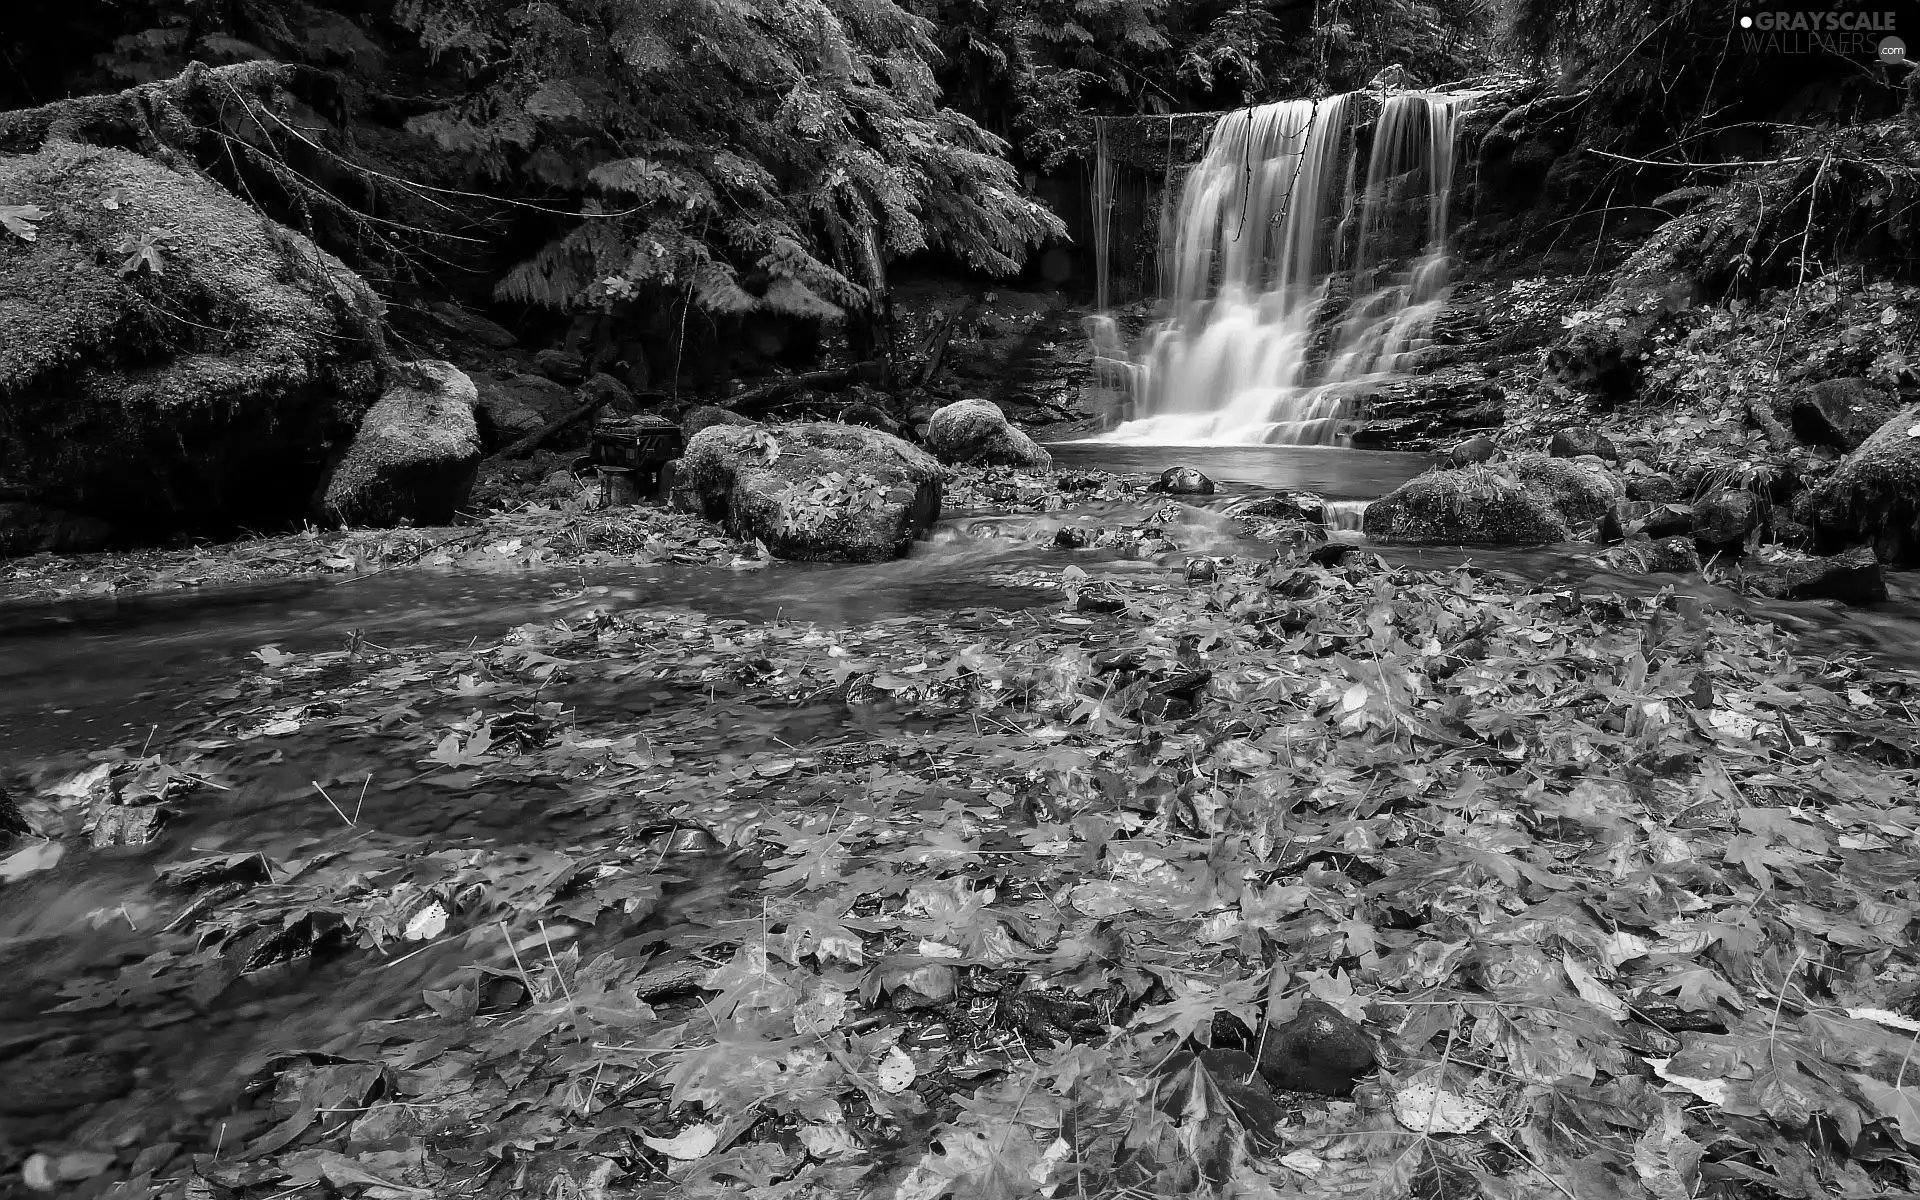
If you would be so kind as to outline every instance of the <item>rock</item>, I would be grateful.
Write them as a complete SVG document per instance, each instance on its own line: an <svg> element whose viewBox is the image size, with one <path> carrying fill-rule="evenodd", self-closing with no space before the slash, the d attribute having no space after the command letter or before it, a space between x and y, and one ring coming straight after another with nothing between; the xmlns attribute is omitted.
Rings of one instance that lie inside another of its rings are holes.
<svg viewBox="0 0 1920 1200"><path fill-rule="evenodd" d="M695 435L708 428L716 425L747 426L755 424L752 420L730 409L714 405L698 405L687 411L681 418L681 429L683 438L690 442Z"/></svg>
<svg viewBox="0 0 1920 1200"><path fill-rule="evenodd" d="M543 375L565 385L577 385L588 378L588 366L584 357L576 352L557 349L549 349L538 352L534 357L534 365Z"/></svg>
<svg viewBox="0 0 1920 1200"><path fill-rule="evenodd" d="M1147 491L1177 495L1211 495L1217 490L1214 481L1196 468L1186 467L1173 467L1163 471L1158 480L1148 486Z"/></svg>
<svg viewBox="0 0 1920 1200"><path fill-rule="evenodd" d="M1349 542L1327 542L1316 547L1306 556L1309 563L1330 569L1341 567L1363 552L1361 547Z"/></svg>
<svg viewBox="0 0 1920 1200"><path fill-rule="evenodd" d="M381 527L408 520L418 524L449 524L470 492L483 453L473 410L478 394L469 377L448 362L426 361L396 367L396 382L367 415L348 452L327 483L318 505L325 519L342 524Z"/></svg>
<svg viewBox="0 0 1920 1200"><path fill-rule="evenodd" d="M964 465L1000 465L1035 471L1051 471L1052 457L1025 433L1012 425L997 406L986 400L968 399L948 405L936 411L929 420L925 440L927 447L943 462Z"/></svg>
<svg viewBox="0 0 1920 1200"><path fill-rule="evenodd" d="M1092 584L1080 591L1075 600L1075 611L1108 614L1125 611L1127 605L1125 597L1112 583L1101 581Z"/></svg>
<svg viewBox="0 0 1920 1200"><path fill-rule="evenodd" d="M135 1079L121 1056L84 1052L58 1055L38 1055L8 1060L5 1064L6 1087L0 1089L0 1114L19 1117L34 1117L67 1111L124 1095L132 1089Z"/></svg>
<svg viewBox="0 0 1920 1200"><path fill-rule="evenodd" d="M1217 565L1212 558L1201 557L1189 560L1185 568L1185 580L1190 584L1215 582L1217 575Z"/></svg>
<svg viewBox="0 0 1920 1200"><path fill-rule="evenodd" d="M1615 570L1637 574L1654 573L1697 573L1701 568L1700 555L1691 537L1671 537L1652 541L1632 540L1610 547L1599 556L1599 561Z"/></svg>
<svg viewBox="0 0 1920 1200"><path fill-rule="evenodd" d="M101 549L112 541L115 531L110 523L96 518L22 501L0 501L0 556L23 556L45 552L60 554L84 553Z"/></svg>
<svg viewBox="0 0 1920 1200"><path fill-rule="evenodd" d="M384 384L383 306L346 265L199 175L182 174L134 153L54 138L35 154L0 155L0 199L46 211L33 242L0 232L0 475L16 486L8 498L106 520L130 537L155 538L179 529L268 524L302 514L324 472L330 448L343 443ZM147 246L139 268L127 268L130 244Z"/></svg>
<svg viewBox="0 0 1920 1200"><path fill-rule="evenodd" d="M846 406L837 415L836 419L843 424L858 425L877 429L897 437L901 431L899 425L888 413L871 403L857 402Z"/></svg>
<svg viewBox="0 0 1920 1200"><path fill-rule="evenodd" d="M1669 317L1690 307L1699 289L1697 283L1686 273L1662 268L1636 270L1642 259L1653 257L1658 248L1650 241L1629 263L1607 294L1567 330L1547 354L1547 365L1559 381L1608 393L1620 393L1631 388L1644 364L1654 330Z"/></svg>
<svg viewBox="0 0 1920 1200"><path fill-rule="evenodd" d="M1311 493L1268 495L1244 504L1236 504L1227 510L1226 515L1236 518L1309 522L1317 524L1324 522L1326 510L1325 500Z"/></svg>
<svg viewBox="0 0 1920 1200"><path fill-rule="evenodd" d="M427 305L426 313L440 326L456 337L498 349L508 349L517 343L517 336L496 322L452 303L443 301Z"/></svg>
<svg viewBox="0 0 1920 1200"><path fill-rule="evenodd" d="M595 373L588 378L580 385L578 399L581 404L594 399L602 404L600 415L632 413L635 409L634 397L626 385L614 377L604 373Z"/></svg>
<svg viewBox="0 0 1920 1200"><path fill-rule="evenodd" d="M1640 534L1654 540L1691 533L1693 521L1691 508L1687 506L1660 504L1627 500L1615 505L1602 520L1600 528L1601 540L1612 544Z"/></svg>
<svg viewBox="0 0 1920 1200"><path fill-rule="evenodd" d="M1828 380L1812 385L1794 403L1790 417L1795 437L1811 445L1825 446L1844 454L1854 451L1898 412L1898 406L1873 387L1867 379L1855 377Z"/></svg>
<svg viewBox="0 0 1920 1200"><path fill-rule="evenodd" d="M1870 548L1858 547L1834 556L1778 565L1747 575L1747 581L1752 590L1773 598L1789 600L1829 599L1857 605L1884 602L1889 594L1881 564Z"/></svg>
<svg viewBox="0 0 1920 1200"><path fill-rule="evenodd" d="M672 489L673 504L724 524L736 537L760 539L776 557L795 560L874 562L901 557L938 519L944 475L937 459L893 436L859 426L819 422L773 428L719 424L704 428L687 442ZM839 477L838 485L827 484L828 476Z"/></svg>
<svg viewBox="0 0 1920 1200"><path fill-rule="evenodd" d="M1599 431L1589 428L1575 427L1560 430L1554 433L1550 441L1548 452L1550 457L1572 459L1592 455L1611 462L1619 462L1619 453L1613 442Z"/></svg>
<svg viewBox="0 0 1920 1200"><path fill-rule="evenodd" d="M1739 547L1751 532L1761 527L1766 517L1766 502L1758 495L1743 489L1724 488L1697 501L1693 507L1693 536L1704 549L1717 550Z"/></svg>
<svg viewBox="0 0 1920 1200"><path fill-rule="evenodd" d="M1873 434L1834 471L1802 497L1797 516L1813 530L1815 547L1830 551L1860 544L1871 544L1882 562L1901 564L1920 562L1920 403L1905 408Z"/></svg>
<svg viewBox="0 0 1920 1200"><path fill-rule="evenodd" d="M1082 526L1063 526L1056 533L1052 542L1055 547L1065 549L1083 549L1092 544L1094 535Z"/></svg>
<svg viewBox="0 0 1920 1200"><path fill-rule="evenodd" d="M1376 1068L1375 1046L1359 1025L1331 1006L1317 1000L1307 1000L1292 1019L1269 1029L1259 1045L1259 1071L1274 1088L1332 1096L1350 1095L1358 1080Z"/></svg>
<svg viewBox="0 0 1920 1200"><path fill-rule="evenodd" d="M1480 436L1462 441L1453 446L1444 457L1444 464L1449 467L1457 468L1480 464L1493 460L1500 452L1499 446L1490 437Z"/></svg>
<svg viewBox="0 0 1920 1200"><path fill-rule="evenodd" d="M1669 476L1657 474L1645 476L1629 476L1625 484L1626 497L1630 500L1657 503L1678 503L1684 494L1679 484Z"/></svg>
<svg viewBox="0 0 1920 1200"><path fill-rule="evenodd" d="M1776 509L1767 532L1767 538L1773 544L1793 548L1803 548L1811 543L1811 531L1802 523Z"/></svg>
<svg viewBox="0 0 1920 1200"><path fill-rule="evenodd" d="M482 373L472 377L477 396L476 415L487 450L500 448L538 430L576 406L576 402L570 389L543 376L530 374Z"/></svg>
<svg viewBox="0 0 1920 1200"><path fill-rule="evenodd" d="M1468 544L1531 545L1568 541L1572 535L1568 524L1547 496L1510 475L1481 466L1458 469L1439 469L1417 477L1366 508L1362 528L1368 538L1385 544Z"/></svg>
<svg viewBox="0 0 1920 1200"><path fill-rule="evenodd" d="M1618 480L1602 467L1594 464L1536 455L1522 455L1509 460L1501 468L1529 488L1545 495L1569 527L1600 521L1613 506L1624 499L1624 490Z"/></svg>

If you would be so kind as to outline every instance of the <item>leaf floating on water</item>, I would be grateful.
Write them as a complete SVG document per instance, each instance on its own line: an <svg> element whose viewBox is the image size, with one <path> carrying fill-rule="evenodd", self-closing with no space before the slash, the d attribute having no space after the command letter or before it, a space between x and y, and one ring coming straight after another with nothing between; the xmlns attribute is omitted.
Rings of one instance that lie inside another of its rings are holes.
<svg viewBox="0 0 1920 1200"><path fill-rule="evenodd" d="M436 900L419 911L409 920L403 930L403 938L412 941L427 941L438 937L445 931L448 921L448 911Z"/></svg>
<svg viewBox="0 0 1920 1200"><path fill-rule="evenodd" d="M712 1152L718 1144L718 1127L708 1124L700 1124L688 1127L672 1138L659 1138L643 1135L641 1139L647 1146L668 1157L682 1161L697 1160Z"/></svg>

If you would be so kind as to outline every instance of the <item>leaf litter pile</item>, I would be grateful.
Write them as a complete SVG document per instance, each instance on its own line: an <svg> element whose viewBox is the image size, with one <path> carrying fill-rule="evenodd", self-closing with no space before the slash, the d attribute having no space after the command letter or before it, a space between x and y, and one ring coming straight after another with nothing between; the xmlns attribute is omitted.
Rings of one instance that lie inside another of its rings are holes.
<svg viewBox="0 0 1920 1200"><path fill-rule="evenodd" d="M33 1188L125 1197L437 1196L1022 1198L1035 1196L1810 1197L1902 1194L1920 1187L1920 777L1919 680L1857 659L1807 658L1777 629L1663 594L1633 600L1525 585L1477 572L1417 573L1356 552L1337 564L1221 562L1208 583L1054 574L1063 603L1040 611L927 614L842 630L647 609L515 630L495 645L262 656L188 727L76 775L49 771L14 796L31 836L0 852L0 904L95 853L158 876L92 915L116 956L29 989L65 1033L0 1044L0 1167ZM207 1026L244 990L252 1040L189 1089L155 1044ZM192 816L271 789L299 799L301 818L226 837Z"/></svg>

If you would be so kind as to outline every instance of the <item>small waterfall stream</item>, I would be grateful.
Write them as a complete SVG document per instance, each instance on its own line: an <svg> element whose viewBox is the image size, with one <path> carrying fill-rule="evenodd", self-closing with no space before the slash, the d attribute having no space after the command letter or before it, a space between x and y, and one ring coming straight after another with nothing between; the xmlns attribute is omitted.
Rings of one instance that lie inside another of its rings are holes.
<svg viewBox="0 0 1920 1200"><path fill-rule="evenodd" d="M1099 356L1132 395L1134 415L1103 440L1140 445L1341 444L1366 394L1396 373L1406 353L1422 347L1447 294L1446 238L1456 127L1474 94L1406 92L1380 100L1363 177L1358 179L1361 94L1281 102L1222 116L1180 196L1162 260L1169 314L1123 371L1114 371L1113 330L1095 323Z"/></svg>

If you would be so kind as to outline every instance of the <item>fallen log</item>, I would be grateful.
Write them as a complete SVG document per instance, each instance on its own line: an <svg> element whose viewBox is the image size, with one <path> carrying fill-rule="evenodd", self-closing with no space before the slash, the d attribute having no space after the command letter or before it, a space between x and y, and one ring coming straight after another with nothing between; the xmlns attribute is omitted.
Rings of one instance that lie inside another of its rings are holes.
<svg viewBox="0 0 1920 1200"><path fill-rule="evenodd" d="M936 373L955 329L967 313L971 311L974 302L970 297L937 323L922 354L923 365L915 379L915 386L924 388L929 385Z"/></svg>
<svg viewBox="0 0 1920 1200"><path fill-rule="evenodd" d="M878 362L867 362L848 367L809 372L768 381L716 402L721 406L744 415L763 412L783 402L794 393L803 390L833 390L848 386L885 366Z"/></svg>

